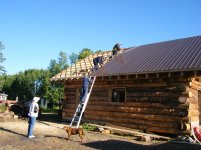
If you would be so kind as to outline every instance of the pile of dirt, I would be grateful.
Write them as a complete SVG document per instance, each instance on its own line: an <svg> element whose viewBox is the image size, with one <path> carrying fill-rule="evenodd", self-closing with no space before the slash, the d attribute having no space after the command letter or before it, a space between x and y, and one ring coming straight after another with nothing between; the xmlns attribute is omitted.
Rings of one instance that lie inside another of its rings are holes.
<svg viewBox="0 0 201 150"><path fill-rule="evenodd" d="M0 115L0 122L10 121L17 120L19 117L17 115L16 116L14 112L10 111L4 111L6 112L1 112Z"/></svg>

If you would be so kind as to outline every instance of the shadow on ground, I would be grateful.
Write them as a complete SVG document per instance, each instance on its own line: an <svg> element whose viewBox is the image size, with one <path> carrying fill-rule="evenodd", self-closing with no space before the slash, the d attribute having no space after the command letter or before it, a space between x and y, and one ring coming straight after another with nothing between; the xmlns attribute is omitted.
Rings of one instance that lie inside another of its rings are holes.
<svg viewBox="0 0 201 150"><path fill-rule="evenodd" d="M107 140L105 141L101 141L86 143L82 144L91 148L105 150L201 150L201 145L195 144L191 144L177 143L173 143L169 142L160 144L150 145L141 145L130 142L125 141L111 140Z"/></svg>
<svg viewBox="0 0 201 150"><path fill-rule="evenodd" d="M62 120L60 116L59 117L58 113L42 113L40 117L37 119L40 121L56 122L58 123L63 121Z"/></svg>
<svg viewBox="0 0 201 150"><path fill-rule="evenodd" d="M12 133L18 135L20 135L26 137L26 135L19 133L16 132L2 127L0 127L0 130Z"/></svg>

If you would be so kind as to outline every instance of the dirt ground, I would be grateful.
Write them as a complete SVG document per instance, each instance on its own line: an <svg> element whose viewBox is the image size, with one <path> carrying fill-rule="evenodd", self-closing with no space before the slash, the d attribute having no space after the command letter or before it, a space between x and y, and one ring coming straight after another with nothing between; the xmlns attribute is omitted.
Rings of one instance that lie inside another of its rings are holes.
<svg viewBox="0 0 201 150"><path fill-rule="evenodd" d="M66 123L57 122L56 120L51 120L51 117L46 116L47 119L42 119L37 121L34 131L35 139L29 139L26 137L28 124L26 120L16 120L0 122L0 150L46 150L53 149L58 150L56 149L69 150L93 150L97 149L104 150L171 150L201 150L201 146L196 144L186 144L176 143L164 141L155 141L150 143L138 141L134 137L130 136L120 136L112 134L108 134L106 135L98 132L88 131L84 130L85 134L84 138L83 143L80 143L80 139L79 139L78 135L71 136L70 140L67 139L67 134L62 128Z"/></svg>

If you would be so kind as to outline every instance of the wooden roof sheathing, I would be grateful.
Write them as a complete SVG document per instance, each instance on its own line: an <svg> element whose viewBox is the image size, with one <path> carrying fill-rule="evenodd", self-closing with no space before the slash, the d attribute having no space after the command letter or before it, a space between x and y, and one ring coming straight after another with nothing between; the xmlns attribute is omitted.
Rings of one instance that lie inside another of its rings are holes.
<svg viewBox="0 0 201 150"><path fill-rule="evenodd" d="M111 51L106 51L104 52L96 53L89 56L84 59L83 59L79 61L75 64L71 66L65 70L64 70L60 73L56 75L50 79L51 81L64 80L68 79L79 78L83 77L84 73L88 72L86 73L90 74L91 73L91 69L94 67L93 62L93 58L95 58L99 56L104 56L102 57L106 58L105 63L109 61L109 56L111 56ZM124 51L123 48L120 52L120 53Z"/></svg>

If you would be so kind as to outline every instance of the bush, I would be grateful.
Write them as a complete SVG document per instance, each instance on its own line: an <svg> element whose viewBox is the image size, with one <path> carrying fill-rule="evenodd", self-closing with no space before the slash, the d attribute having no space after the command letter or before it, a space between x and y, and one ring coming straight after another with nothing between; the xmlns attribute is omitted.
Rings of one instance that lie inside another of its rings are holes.
<svg viewBox="0 0 201 150"><path fill-rule="evenodd" d="M85 123L83 124L82 125L83 129L85 129L89 131L97 131L98 128L94 126L89 125Z"/></svg>
<svg viewBox="0 0 201 150"><path fill-rule="evenodd" d="M0 106L0 111L1 113L6 111L6 106L7 105L3 104L1 105Z"/></svg>
<svg viewBox="0 0 201 150"><path fill-rule="evenodd" d="M49 108L41 108L43 107L40 108L42 113L58 113L58 109L56 108L51 109Z"/></svg>

